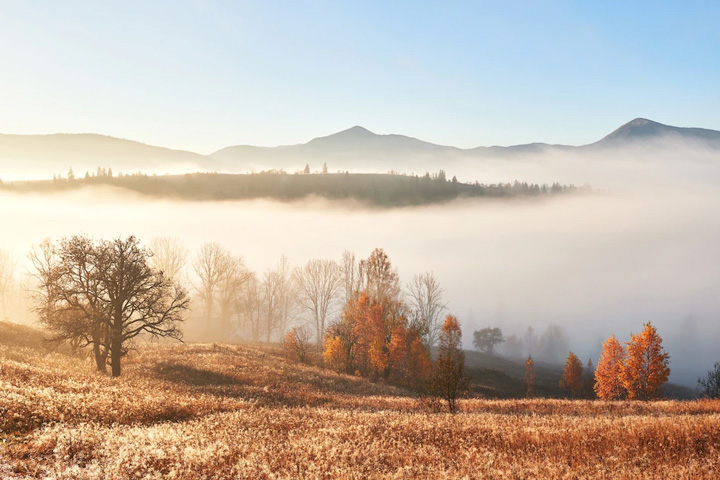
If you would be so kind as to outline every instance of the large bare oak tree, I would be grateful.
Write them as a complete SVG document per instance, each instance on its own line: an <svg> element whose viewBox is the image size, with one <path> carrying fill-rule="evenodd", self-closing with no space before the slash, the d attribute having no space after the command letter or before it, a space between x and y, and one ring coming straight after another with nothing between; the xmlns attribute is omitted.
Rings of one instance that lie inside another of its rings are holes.
<svg viewBox="0 0 720 480"><path fill-rule="evenodd" d="M148 263L152 253L141 246L134 236L122 239L94 241L84 236L72 236L54 245L47 241L31 254L38 282L36 291L37 311L41 320L55 335L58 340L68 340L77 347L92 345L98 369L104 371L108 355L113 377L121 375L121 358L128 352L134 339L142 334L158 337L182 338L179 327L189 303L185 290Z"/></svg>

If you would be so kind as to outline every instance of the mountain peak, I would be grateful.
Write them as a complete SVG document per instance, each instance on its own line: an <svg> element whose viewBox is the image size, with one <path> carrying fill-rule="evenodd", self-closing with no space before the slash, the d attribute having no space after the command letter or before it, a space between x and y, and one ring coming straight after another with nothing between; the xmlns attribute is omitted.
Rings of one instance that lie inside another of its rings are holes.
<svg viewBox="0 0 720 480"><path fill-rule="evenodd" d="M628 128L636 128L662 126L668 126L655 121L640 117L634 119L620 127L621 128L625 127Z"/></svg>
<svg viewBox="0 0 720 480"><path fill-rule="evenodd" d="M322 138L338 137L351 138L362 138L373 137L377 135L362 126L356 125L352 127L330 135L326 137L319 137Z"/></svg>
<svg viewBox="0 0 720 480"><path fill-rule="evenodd" d="M675 127L644 118L638 117L623 125L593 145L600 146L617 146L627 142L652 142L663 141L668 139L681 140L685 142L699 142L716 147L720 141L720 132L713 130L698 128Z"/></svg>
<svg viewBox="0 0 720 480"><path fill-rule="evenodd" d="M648 139L654 137L662 136L673 132L675 128L642 117L638 117L624 124L602 139L601 142L613 142L627 140Z"/></svg>
<svg viewBox="0 0 720 480"><path fill-rule="evenodd" d="M363 134L370 134L374 135L374 133L363 127L358 125L356 125L352 127L341 132L339 133L344 133Z"/></svg>
<svg viewBox="0 0 720 480"><path fill-rule="evenodd" d="M328 144L339 144L349 142L354 142L372 139L378 136L377 135L361 126L356 125L352 127L330 135L312 139L307 145Z"/></svg>
<svg viewBox="0 0 720 480"><path fill-rule="evenodd" d="M687 140L704 141L710 141L717 142L720 138L720 132L699 128L687 128L670 126L644 118L638 117L620 127L602 139L599 143L603 144L616 143L624 141L651 140L659 139L665 137L683 138Z"/></svg>

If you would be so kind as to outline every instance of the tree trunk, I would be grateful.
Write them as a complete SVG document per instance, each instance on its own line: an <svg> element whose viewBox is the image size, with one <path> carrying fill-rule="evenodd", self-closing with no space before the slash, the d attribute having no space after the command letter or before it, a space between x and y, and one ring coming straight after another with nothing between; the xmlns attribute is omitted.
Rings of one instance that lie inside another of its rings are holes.
<svg viewBox="0 0 720 480"><path fill-rule="evenodd" d="M111 342L111 348L110 352L111 358L111 368L113 377L119 377L121 374L121 366L122 344L122 340L121 335L114 332Z"/></svg>
<svg viewBox="0 0 720 480"><path fill-rule="evenodd" d="M97 370L103 373L107 372L106 364L107 355L107 351L101 348L102 347L101 343L98 338L93 341L93 351L96 363Z"/></svg>

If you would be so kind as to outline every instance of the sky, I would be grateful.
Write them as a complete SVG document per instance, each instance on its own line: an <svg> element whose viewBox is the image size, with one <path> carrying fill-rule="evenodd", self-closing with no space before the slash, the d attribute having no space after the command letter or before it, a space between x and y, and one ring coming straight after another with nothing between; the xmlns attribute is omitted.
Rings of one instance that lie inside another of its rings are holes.
<svg viewBox="0 0 720 480"><path fill-rule="evenodd" d="M651 2L499 1L442 2L404 1L213 1L189 0L124 2L0 0L0 133L98 133L207 154L231 144L271 145L303 143L359 124L379 134L400 133L436 143L468 148L483 145L509 145L538 141L576 145L590 143L638 116L673 125L720 129L720 1Z"/></svg>

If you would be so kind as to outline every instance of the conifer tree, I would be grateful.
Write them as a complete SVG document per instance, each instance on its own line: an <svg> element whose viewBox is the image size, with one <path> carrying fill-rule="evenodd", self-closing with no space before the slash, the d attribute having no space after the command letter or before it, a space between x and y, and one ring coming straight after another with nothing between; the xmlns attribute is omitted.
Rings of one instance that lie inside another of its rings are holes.
<svg viewBox="0 0 720 480"><path fill-rule="evenodd" d="M578 397L582 391L583 379L583 368L581 363L577 356L574 353L570 352L567 358L564 369L563 375L559 383L560 387L570 393L571 397Z"/></svg>
<svg viewBox="0 0 720 480"><path fill-rule="evenodd" d="M625 349L613 334L603 345L602 353L595 371L595 392L600 399L607 400L616 400L624 398L625 392L622 380L622 373L626 355Z"/></svg>
<svg viewBox="0 0 720 480"><path fill-rule="evenodd" d="M583 398L592 399L596 397L594 390L595 368L590 357L584 369L583 375L582 396Z"/></svg>
<svg viewBox="0 0 720 480"><path fill-rule="evenodd" d="M533 397L535 389L535 383L534 362L532 356L528 356L526 363L526 367L524 380L526 387L526 397Z"/></svg>

